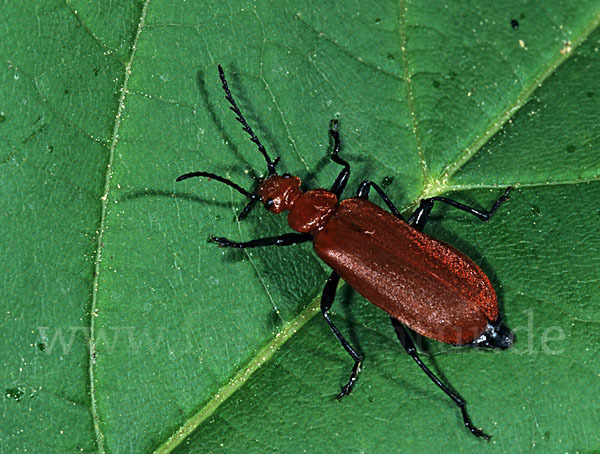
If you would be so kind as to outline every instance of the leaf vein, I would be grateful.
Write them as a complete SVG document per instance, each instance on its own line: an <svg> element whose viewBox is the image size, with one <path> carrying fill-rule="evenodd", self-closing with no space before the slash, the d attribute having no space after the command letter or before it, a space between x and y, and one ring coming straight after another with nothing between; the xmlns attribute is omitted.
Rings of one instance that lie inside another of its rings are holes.
<svg viewBox="0 0 600 454"><path fill-rule="evenodd" d="M125 99L132 66L140 36L143 29L150 1L146 0L142 9L131 48L129 59L125 67L123 83L118 103L118 109L115 118L109 153L104 189L103 191L100 224L98 232L95 262L95 273L93 281L92 298L90 313L89 362L89 381L91 412L98 450L101 454L106 452L104 436L100 426L100 417L97 404L95 369L96 361L96 344L95 321L98 311L98 300L99 278L103 248L103 238L108 208L108 198L110 190L112 171L123 111L125 107Z"/></svg>

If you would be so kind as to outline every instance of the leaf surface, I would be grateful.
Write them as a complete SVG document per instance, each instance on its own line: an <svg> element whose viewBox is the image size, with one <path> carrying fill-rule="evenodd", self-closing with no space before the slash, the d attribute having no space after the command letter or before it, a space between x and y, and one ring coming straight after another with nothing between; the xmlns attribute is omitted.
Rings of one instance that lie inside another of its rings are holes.
<svg viewBox="0 0 600 454"><path fill-rule="evenodd" d="M316 452L409 450L415 452L468 450L483 445L463 428L459 411L401 350L386 315L345 286L339 288L332 319L366 358L355 392L340 403L333 399L351 368L351 360L333 338L318 311L319 295L329 272L306 245L238 251L219 249L206 241L212 233L242 241L289 231L285 221L257 206L243 223L233 220L245 203L242 196L216 181L173 181L184 172L203 170L226 176L249 190L266 168L263 160L227 107L215 67L223 64L234 96L272 157L281 156L280 170L301 176L305 187L328 187L341 168L330 161L329 120L339 117L344 156L353 166L347 196L366 178L384 185L393 201L408 215L420 198L444 194L475 207L488 208L507 185L516 189L488 225L448 207L436 207L426 231L464 251L482 266L496 287L506 322L518 336L514 347L506 352L482 352L419 340L425 362L468 402L473 421L493 436L486 449L518 452L535 447L551 452L600 450L599 417L595 398L599 390L599 233L600 2L505 2L494 7L464 2L442 5L437 2L346 2L328 7L294 2L111 2L109 6L72 1L60 3L43 0L31 7L12 3L3 6L0 84L0 219L4 240L0 244L2 324L0 442L7 450L84 451Z"/></svg>

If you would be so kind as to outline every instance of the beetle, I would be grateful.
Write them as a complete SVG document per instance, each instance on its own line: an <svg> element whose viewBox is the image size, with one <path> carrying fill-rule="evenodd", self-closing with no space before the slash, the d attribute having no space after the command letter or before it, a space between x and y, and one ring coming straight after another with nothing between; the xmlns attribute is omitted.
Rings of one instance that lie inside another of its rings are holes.
<svg viewBox="0 0 600 454"><path fill-rule="evenodd" d="M407 353L436 385L460 408L464 425L474 435L488 440L489 436L473 424L466 408L466 402L446 385L422 362L407 328L421 335L447 344L504 349L513 345L513 335L501 320L494 288L482 270L464 254L451 246L422 232L435 203L440 202L473 215L486 222L509 197L511 187L507 188L489 211L482 211L445 197L433 197L421 200L415 212L406 220L379 185L369 180L362 180L354 197L342 200L342 194L350 177L350 164L339 156L341 145L337 120L331 120L329 132L333 140L332 161L343 167L330 189L316 189L304 191L300 188L300 179L287 173L277 175L276 168L280 158L272 159L242 114L230 90L222 67L218 65L219 76L227 100L238 121L266 161L267 173L255 192L250 192L228 179L212 173L201 171L182 174L176 181L197 177L205 177L227 185L250 200L237 218L243 220L259 200L268 211L277 214L288 211L287 223L295 232L243 242L236 242L226 238L211 236L209 241L225 247L241 249L268 246L286 246L312 241L315 252L332 270L321 295L321 312L333 334L354 362L349 379L338 395L338 400L349 394L356 383L363 358L349 343L332 321L329 314L340 278L368 300L388 313L399 341ZM370 189L374 189L387 207L389 212L369 200Z"/></svg>

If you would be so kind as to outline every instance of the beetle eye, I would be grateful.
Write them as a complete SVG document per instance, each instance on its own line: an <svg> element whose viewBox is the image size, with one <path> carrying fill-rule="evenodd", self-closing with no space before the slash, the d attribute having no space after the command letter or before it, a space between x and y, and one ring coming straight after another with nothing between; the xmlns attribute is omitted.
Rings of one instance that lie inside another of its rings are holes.
<svg viewBox="0 0 600 454"><path fill-rule="evenodd" d="M286 178L290 178L291 176L291 174L289 173L285 173L281 175L282 177Z"/></svg>
<svg viewBox="0 0 600 454"><path fill-rule="evenodd" d="M265 207L268 211L273 206L274 202L275 201L271 198L270 198L265 201Z"/></svg>

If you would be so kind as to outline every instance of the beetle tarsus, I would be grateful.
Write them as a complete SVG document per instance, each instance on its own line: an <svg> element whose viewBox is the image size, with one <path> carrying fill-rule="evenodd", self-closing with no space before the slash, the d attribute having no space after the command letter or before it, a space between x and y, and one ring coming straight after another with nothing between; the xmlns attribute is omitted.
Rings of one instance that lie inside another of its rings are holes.
<svg viewBox="0 0 600 454"><path fill-rule="evenodd" d="M488 215L482 220L487 221L488 221L495 212L500 206L501 204L510 199L509 195L513 188L509 186L510 187L507 187L504 193L495 203L488 213L485 213Z"/></svg>
<svg viewBox="0 0 600 454"><path fill-rule="evenodd" d="M488 435L480 429L474 426L470 419L470 418L466 410L466 405L460 406L464 423L464 424L471 433L476 436L484 439L489 442L491 436Z"/></svg>
<svg viewBox="0 0 600 454"><path fill-rule="evenodd" d="M209 239L209 242L217 243L219 247L235 247L235 243L226 238L222 237L211 236Z"/></svg>
<svg viewBox="0 0 600 454"><path fill-rule="evenodd" d="M336 397L336 399L340 400L344 397L350 394L357 380L358 374L360 372L360 368L362 363L362 358L361 360L356 361L353 368L350 376L350 380L343 386L340 392Z"/></svg>

